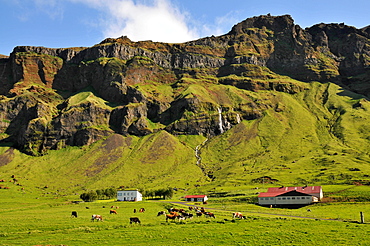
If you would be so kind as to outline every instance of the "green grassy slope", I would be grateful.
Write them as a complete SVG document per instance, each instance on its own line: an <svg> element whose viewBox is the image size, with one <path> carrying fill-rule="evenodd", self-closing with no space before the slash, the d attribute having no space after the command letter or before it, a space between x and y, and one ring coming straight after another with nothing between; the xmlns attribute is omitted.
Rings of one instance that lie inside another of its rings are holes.
<svg viewBox="0 0 370 246"><path fill-rule="evenodd" d="M68 147L64 149L49 151L47 155L39 157L31 157L7 146L0 147L0 178L8 179L13 173L22 185L29 189L47 186L57 194L68 194L85 190L124 186L145 189L153 189L157 187L177 187L181 189L200 192L207 192L213 187L224 186L256 185L270 181L261 177L268 176L275 180L273 185L294 185L369 182L370 168L369 146L370 148L369 113L370 103L356 94L348 92L333 84L309 83L304 91L294 94L272 91L252 92L222 85L225 90L212 86L205 86L200 89L188 87L196 93L208 94L204 101L220 104L231 109L234 102L247 103L253 99L256 102L266 102L266 109L260 118L253 120L245 120L224 133L205 141L206 137L196 135L174 136L163 130L143 137L112 135L90 146L80 147ZM86 93L70 99L71 104L86 100L92 96ZM203 144L201 150L202 161L198 167L195 152L196 146Z"/></svg>

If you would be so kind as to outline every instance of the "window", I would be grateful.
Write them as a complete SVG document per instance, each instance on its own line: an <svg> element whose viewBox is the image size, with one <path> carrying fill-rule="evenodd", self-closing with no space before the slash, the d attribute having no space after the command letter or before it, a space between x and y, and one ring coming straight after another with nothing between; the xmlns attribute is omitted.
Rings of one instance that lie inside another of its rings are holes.
<svg viewBox="0 0 370 246"><path fill-rule="evenodd" d="M281 198L278 198L278 200L281 200Z"/></svg>
<svg viewBox="0 0 370 246"><path fill-rule="evenodd" d="M287 200L290 200L292 198L288 197L287 196Z"/></svg>
<svg viewBox="0 0 370 246"><path fill-rule="evenodd" d="M286 198L284 197L281 199L286 200Z"/></svg>
<svg viewBox="0 0 370 246"><path fill-rule="evenodd" d="M275 199L271 197L270 200L271 200Z"/></svg>
<svg viewBox="0 0 370 246"><path fill-rule="evenodd" d="M300 197L295 198L298 199L300 199Z"/></svg>
<svg viewBox="0 0 370 246"><path fill-rule="evenodd" d="M297 198L293 197L292 196L292 200L295 200Z"/></svg>
<svg viewBox="0 0 370 246"><path fill-rule="evenodd" d="M122 196L122 193L118 193L118 196Z"/></svg>

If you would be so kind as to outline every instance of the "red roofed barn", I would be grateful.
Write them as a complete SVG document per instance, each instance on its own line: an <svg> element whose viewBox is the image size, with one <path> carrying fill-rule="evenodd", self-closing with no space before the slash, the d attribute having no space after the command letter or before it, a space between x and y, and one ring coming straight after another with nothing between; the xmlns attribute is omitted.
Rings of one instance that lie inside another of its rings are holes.
<svg viewBox="0 0 370 246"><path fill-rule="evenodd" d="M186 197L185 195L185 200L188 201L200 202L204 202L208 200L208 199L207 195L187 195Z"/></svg>
<svg viewBox="0 0 370 246"><path fill-rule="evenodd" d="M319 201L323 198L323 194L321 186L306 186L302 187L279 187L269 188L267 192L263 192L259 194L258 198L258 202L260 205L269 206L298 205L307 205Z"/></svg>

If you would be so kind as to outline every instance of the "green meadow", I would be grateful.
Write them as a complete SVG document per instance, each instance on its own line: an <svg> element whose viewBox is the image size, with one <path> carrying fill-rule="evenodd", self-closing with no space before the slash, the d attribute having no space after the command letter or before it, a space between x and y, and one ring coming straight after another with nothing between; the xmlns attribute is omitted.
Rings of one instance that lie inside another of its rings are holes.
<svg viewBox="0 0 370 246"><path fill-rule="evenodd" d="M267 208L258 206L246 201L248 197L211 198L206 205L194 204L200 206L205 206L206 210L214 213L217 218L196 217L190 220L166 222L164 215L157 216L158 211L166 211L169 207L183 208L187 209L187 205L179 204L180 199L166 200L148 200L140 202L118 202L114 200L100 200L93 202L74 203L78 196L64 197L54 197L53 194L29 193L20 190L10 189L0 189L1 198L0 217L1 230L0 235L0 245L151 245L253 245L368 245L370 241L370 224L366 222L366 218L370 213L370 202L343 202L321 203L297 209ZM349 188L354 195L365 191L370 194L368 187L346 186L348 187L326 187L330 190ZM91 214L99 214L103 216L103 222L91 222ZM242 212L246 219L232 219L232 212ZM129 217L137 217L141 220L141 224L129 224ZM365 214L365 224L360 223L360 211ZM134 213L134 209L138 210L145 207L145 213ZM109 214L112 205L119 214ZM78 218L71 217L72 210L78 212ZM187 203L188 206L195 203Z"/></svg>

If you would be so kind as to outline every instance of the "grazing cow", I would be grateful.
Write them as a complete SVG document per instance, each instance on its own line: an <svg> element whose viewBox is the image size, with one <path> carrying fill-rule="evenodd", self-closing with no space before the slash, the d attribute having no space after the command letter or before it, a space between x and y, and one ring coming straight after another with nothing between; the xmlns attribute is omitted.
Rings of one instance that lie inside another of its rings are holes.
<svg viewBox="0 0 370 246"><path fill-rule="evenodd" d="M168 211L169 213L174 212L179 212L179 209L173 208L172 208L168 209Z"/></svg>
<svg viewBox="0 0 370 246"><path fill-rule="evenodd" d="M77 218L78 217L77 212L78 211L72 211L71 217L73 217Z"/></svg>
<svg viewBox="0 0 370 246"><path fill-rule="evenodd" d="M165 211L162 211L158 212L157 216L164 215L165 215Z"/></svg>
<svg viewBox="0 0 370 246"><path fill-rule="evenodd" d="M180 214L182 215L182 216L186 218L191 219L193 218L193 214L184 212Z"/></svg>
<svg viewBox="0 0 370 246"><path fill-rule="evenodd" d="M235 212L234 214L233 212L233 218L237 218L242 219L246 217L242 215L243 214L239 212Z"/></svg>
<svg viewBox="0 0 370 246"><path fill-rule="evenodd" d="M194 208L190 206L189 209L191 212Z"/></svg>
<svg viewBox="0 0 370 246"><path fill-rule="evenodd" d="M140 208L139 212L141 213L145 212L145 208Z"/></svg>
<svg viewBox="0 0 370 246"><path fill-rule="evenodd" d="M176 220L174 219L178 218L179 215L170 214L166 214L166 221L167 223L169 219L172 220Z"/></svg>
<svg viewBox="0 0 370 246"><path fill-rule="evenodd" d="M131 217L130 220L130 224L135 223L136 223L140 224L141 222L138 217Z"/></svg>
<svg viewBox="0 0 370 246"><path fill-rule="evenodd" d="M171 215L175 216L179 216L180 215L176 212L170 212Z"/></svg>
<svg viewBox="0 0 370 246"><path fill-rule="evenodd" d="M135 209L132 211L135 213L138 211Z"/></svg>
<svg viewBox="0 0 370 246"><path fill-rule="evenodd" d="M185 220L187 218L185 217L184 217L180 215L178 216L177 217L179 221L181 220Z"/></svg>
<svg viewBox="0 0 370 246"><path fill-rule="evenodd" d="M201 212L196 212L197 217L201 217L203 213Z"/></svg>
<svg viewBox="0 0 370 246"><path fill-rule="evenodd" d="M110 214L117 214L117 211L115 210L110 210Z"/></svg>
<svg viewBox="0 0 370 246"><path fill-rule="evenodd" d="M215 218L215 217L214 213L208 212L203 213L205 214L205 217Z"/></svg>
<svg viewBox="0 0 370 246"><path fill-rule="evenodd" d="M96 220L99 221L103 221L103 219L101 215L94 215L96 214L92 215L92 220L91 218L92 221Z"/></svg>

